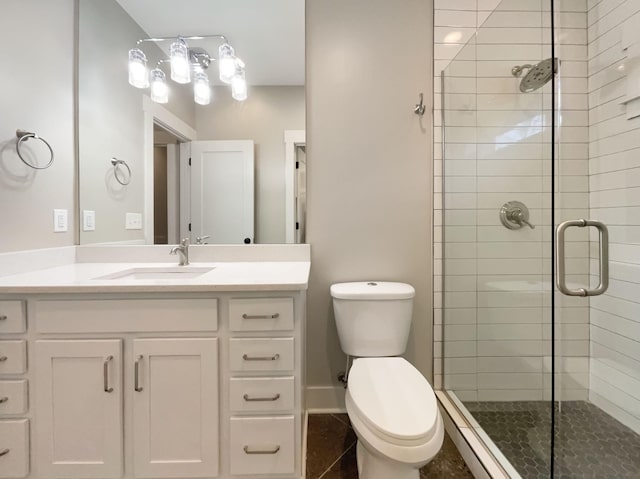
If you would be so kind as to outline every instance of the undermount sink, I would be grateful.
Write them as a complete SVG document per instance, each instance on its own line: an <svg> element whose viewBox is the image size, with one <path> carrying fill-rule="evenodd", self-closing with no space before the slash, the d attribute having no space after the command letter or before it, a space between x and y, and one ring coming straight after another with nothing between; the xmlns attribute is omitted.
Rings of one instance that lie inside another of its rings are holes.
<svg viewBox="0 0 640 479"><path fill-rule="evenodd" d="M128 269L107 275L95 278L101 280L179 280L192 279L209 272L215 268L213 267L177 266L173 267L139 267Z"/></svg>

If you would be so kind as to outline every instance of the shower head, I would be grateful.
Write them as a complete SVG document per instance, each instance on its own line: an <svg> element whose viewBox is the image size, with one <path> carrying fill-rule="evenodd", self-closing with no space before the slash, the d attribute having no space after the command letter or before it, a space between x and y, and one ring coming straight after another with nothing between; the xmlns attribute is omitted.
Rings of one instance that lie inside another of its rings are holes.
<svg viewBox="0 0 640 479"><path fill-rule="evenodd" d="M533 92L541 87L551 80L556 69L554 65L554 59L549 58L535 65L528 64L520 66L516 66L512 68L512 75L515 77L521 77L525 68L529 70L520 83L520 91L524 93Z"/></svg>

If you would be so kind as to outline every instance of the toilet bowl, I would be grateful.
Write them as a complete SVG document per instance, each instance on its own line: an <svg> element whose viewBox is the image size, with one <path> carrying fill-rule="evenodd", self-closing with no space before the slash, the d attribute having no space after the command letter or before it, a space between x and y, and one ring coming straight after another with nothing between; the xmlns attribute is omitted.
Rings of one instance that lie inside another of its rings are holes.
<svg viewBox="0 0 640 479"><path fill-rule="evenodd" d="M395 357L357 358L349 372L348 386L345 399L348 414L358 439L357 459L360 479L419 479L419 468L426 464L437 454L443 442L444 430L435 395L430 385L417 369L404 359Z"/></svg>
<svg viewBox="0 0 640 479"><path fill-rule="evenodd" d="M444 430L435 395L429 383L416 368L403 358L397 356L405 351L410 329L415 291L412 286L404 283L370 281L366 282L338 283L330 287L339 339L344 353L356 358L347 375L346 406L349 417L358 438L357 459L359 479L419 479L419 469L430 461L442 446Z"/></svg>

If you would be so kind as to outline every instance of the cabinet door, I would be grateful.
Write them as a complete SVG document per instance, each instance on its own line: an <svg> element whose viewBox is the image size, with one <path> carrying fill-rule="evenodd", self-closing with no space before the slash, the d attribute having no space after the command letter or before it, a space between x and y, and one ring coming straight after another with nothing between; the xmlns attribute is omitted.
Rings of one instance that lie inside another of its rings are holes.
<svg viewBox="0 0 640 479"><path fill-rule="evenodd" d="M118 478L122 476L123 463L122 366L122 345L120 340L55 340L57 341L36 341L36 384L35 405L37 421L35 438L38 472L40 478Z"/></svg>
<svg viewBox="0 0 640 479"><path fill-rule="evenodd" d="M170 478L215 477L218 473L218 363L217 340L213 338L189 339L155 339L133 340L134 394L133 408L134 416L134 444L135 476L141 478Z"/></svg>

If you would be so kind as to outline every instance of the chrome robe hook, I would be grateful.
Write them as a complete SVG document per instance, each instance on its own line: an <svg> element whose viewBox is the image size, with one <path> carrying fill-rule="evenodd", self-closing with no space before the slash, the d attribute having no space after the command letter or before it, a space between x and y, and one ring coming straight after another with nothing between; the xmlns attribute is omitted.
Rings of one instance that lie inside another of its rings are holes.
<svg viewBox="0 0 640 479"><path fill-rule="evenodd" d="M424 98L423 93L419 93L419 103L414 106L413 112L418 115L423 116L425 112Z"/></svg>

